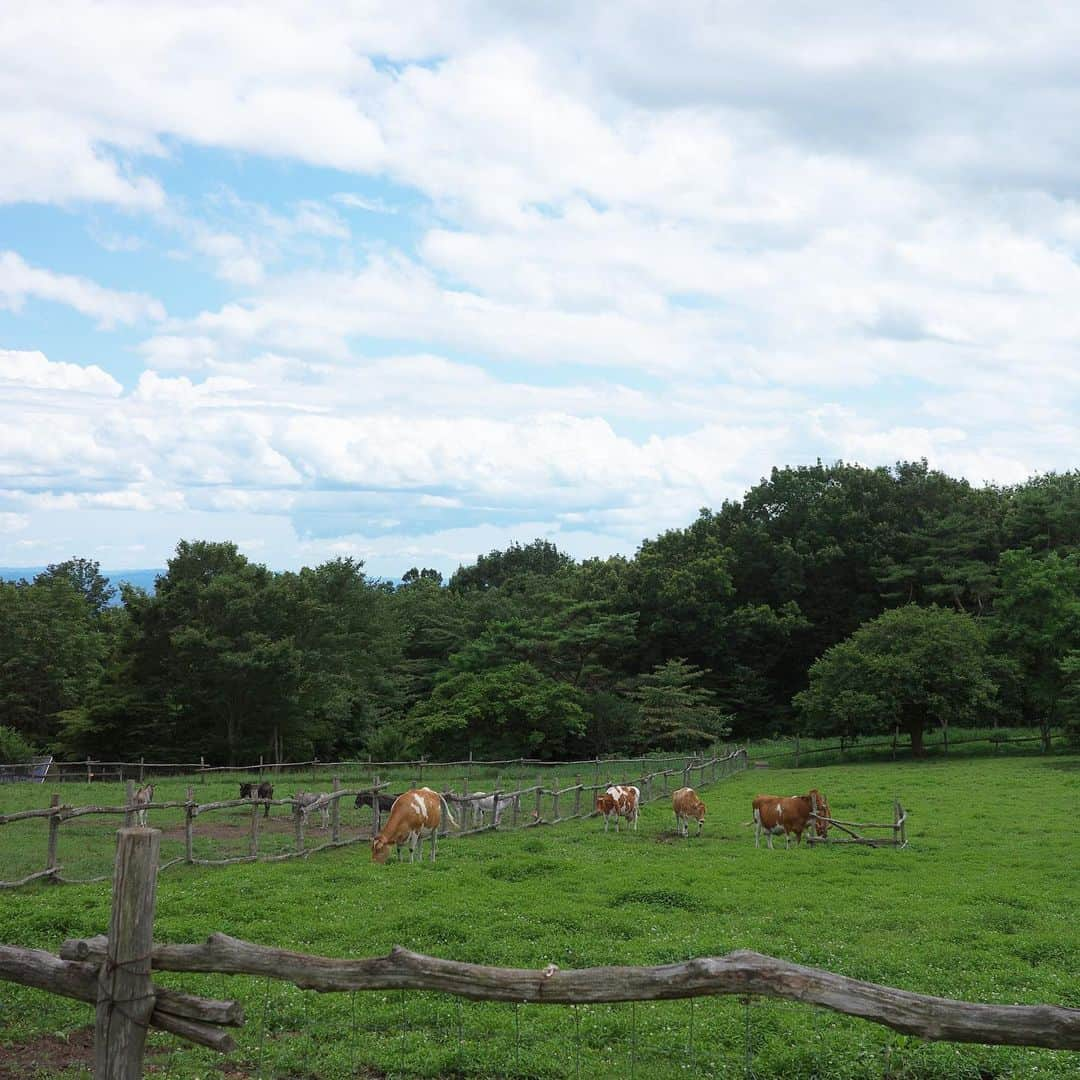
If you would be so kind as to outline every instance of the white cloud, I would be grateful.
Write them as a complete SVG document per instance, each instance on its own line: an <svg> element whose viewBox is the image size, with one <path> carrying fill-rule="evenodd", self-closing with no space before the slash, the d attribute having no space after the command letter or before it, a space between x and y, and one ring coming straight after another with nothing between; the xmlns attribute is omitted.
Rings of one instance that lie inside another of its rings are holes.
<svg viewBox="0 0 1080 1080"><path fill-rule="evenodd" d="M95 365L84 367L70 363L49 361L42 353L0 349L0 385L6 385L9 389L18 388L33 390L68 391L114 397L123 392L120 384L107 373Z"/></svg>
<svg viewBox="0 0 1080 1080"><path fill-rule="evenodd" d="M118 324L130 324L146 320L162 320L165 316L164 307L159 301L143 294L110 290L84 278L56 273L29 265L14 251L0 251L0 307L18 311L29 297L64 304L97 321L99 328L110 328Z"/></svg>
<svg viewBox="0 0 1080 1080"><path fill-rule="evenodd" d="M772 464L838 457L877 463L917 457L976 480L1013 481L1041 469L1074 466L1079 450L1080 132L1080 16L1069 8L1028 10L1019 23L1008 6L841 4L832 15L766 4L736 17L724 6L431 4L146 6L71 2L0 15L0 151L10 163L0 181L0 202L58 203L74 216L88 200L117 208L89 226L115 260L161 272L161 231L174 258L167 319L160 301L46 268L32 251L0 253L0 303L17 321L41 299L70 306L106 330L159 322L133 353L95 367L50 362L48 339L35 351L0 353L2 512L31 517L19 540L39 536L39 514L169 514L178 527L229 521L264 554L345 550L424 563L423 549L463 561L528 527L572 545L633 544L754 483Z"/></svg>

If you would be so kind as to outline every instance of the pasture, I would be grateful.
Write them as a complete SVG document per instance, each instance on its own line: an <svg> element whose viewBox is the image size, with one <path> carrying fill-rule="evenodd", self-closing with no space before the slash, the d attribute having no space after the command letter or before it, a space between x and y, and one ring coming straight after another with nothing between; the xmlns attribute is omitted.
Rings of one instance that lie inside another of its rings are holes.
<svg viewBox="0 0 1080 1080"><path fill-rule="evenodd" d="M1080 934L1075 920L1080 844L1072 823L1080 790L1080 754L1056 754L749 770L700 791L709 808L703 837L677 838L669 802L644 806L638 832L605 833L599 820L447 840L436 864L373 866L365 844L286 863L171 869L159 877L156 938L172 942L197 942L213 931L297 950L346 957L386 953L394 944L453 959L520 967L656 964L745 948L910 990L973 1001L1080 1005ZM248 1017L229 1061L152 1033L150 1062L159 1076L313 1077L378 1076L568 1077L618 1073L640 1077L927 1078L1073 1077L1080 1069L1078 1055L1051 1051L924 1043L877 1026L793 1003L714 1000L576 1007L475 1004L431 993L318 995L268 980L162 974L160 984L243 1001ZM841 847L755 849L749 821L753 794L800 792L820 786L840 820L888 821L894 794L909 808L908 850ZM54 951L65 937L99 934L108 922L109 886L37 886L0 894L0 940ZM90 1007L0 982L0 1075L33 1076L34 1054L57 1063L59 1039L93 1021ZM59 861L100 872L118 819L88 818L64 824ZM17 877L21 861L41 865L42 825L24 821L0 828L0 877ZM49 786L0 786L0 812L48 803ZM65 804L120 802L120 787L105 795L105 785L60 788ZM198 800L235 795L235 784L222 778L196 791ZM371 814L343 804L342 825L360 830ZM159 785L155 799L183 798L184 780ZM170 858L168 810L150 819L164 830L162 859ZM239 850L249 814L241 809L235 825ZM76 1066L40 1075L80 1075ZM309 787L299 779L274 794Z"/></svg>

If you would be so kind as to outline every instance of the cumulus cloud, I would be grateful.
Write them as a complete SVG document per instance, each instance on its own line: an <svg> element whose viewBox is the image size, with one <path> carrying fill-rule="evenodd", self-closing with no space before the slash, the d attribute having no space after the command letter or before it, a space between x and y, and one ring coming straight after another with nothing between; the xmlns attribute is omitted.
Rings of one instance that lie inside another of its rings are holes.
<svg viewBox="0 0 1080 1080"><path fill-rule="evenodd" d="M51 269L29 250L0 253L0 305L18 320L42 301L67 305L96 323L94 366L48 361L50 350L0 353L1 511L31 520L18 539L37 535L38 513L171 515L176 526L231 521L255 551L283 562L338 551L413 562L465 561L532 528L578 554L622 549L750 486L775 463L839 457L874 464L918 457L977 481L1011 482L1077 461L1080 333L1079 15L1065 7L1014 12L1008 5L843 3L830 14L765 3L749 13L722 4L512 5L369 4L316 10L293 3L188 6L67 3L0 16L1 202L111 206L118 212L97 230L108 255L161 271L139 223L167 230L187 284L159 300ZM138 327L135 362L99 360L124 327ZM31 435L32 424L56 432L45 446Z"/></svg>

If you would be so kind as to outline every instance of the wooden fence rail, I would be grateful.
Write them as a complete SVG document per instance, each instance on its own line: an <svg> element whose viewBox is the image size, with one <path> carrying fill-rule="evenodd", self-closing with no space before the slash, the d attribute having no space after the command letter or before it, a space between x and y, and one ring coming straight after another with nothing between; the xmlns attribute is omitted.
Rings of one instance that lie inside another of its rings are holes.
<svg viewBox="0 0 1080 1080"><path fill-rule="evenodd" d="M140 811L184 810L184 854L158 865L159 872L177 865L222 866L257 861L274 862L306 857L326 850L369 842L369 833L344 838L340 834L340 799L381 793L393 785L376 775L363 788L343 788L335 777L332 791L319 793L319 802L304 807L292 796L284 798L238 798L199 803L194 800L194 787L188 786L186 799L154 802L139 806ZM568 786L545 786L542 774L535 784L505 791L499 778L492 793L443 792L449 803L464 809L457 829L451 832L445 818L439 836L464 836L506 827L505 814L510 809L510 828L531 828L595 816L594 799L583 797L607 788L613 780L622 784L634 783L641 790L643 804L668 796L673 777L675 786L704 786L746 768L748 755L741 748L723 757L681 759L681 767L661 770L631 779L609 776L609 781L584 784L579 776ZM123 816L126 824L131 824L133 784L130 780L126 805L71 806L59 804L59 795L54 795L49 807L0 814L0 825L32 819L48 819L46 867L13 881L0 881L0 889L17 888L44 878L55 884L83 884L107 880L107 875L80 879L66 877L57 858L59 829L64 822L90 815ZM251 809L247 854L221 858L202 858L195 855L196 820L207 813L238 808ZM294 828L293 850L270 854L260 851L261 835L260 814L271 807L290 807ZM311 814L327 809L330 820L330 839L313 845L308 844L307 827ZM469 819L480 799L493 799L491 821L478 825ZM377 834L381 826L382 810L374 799L371 835ZM573 795L573 810L563 814L560 799ZM527 812L523 810L525 796L534 798L534 810ZM551 813L545 817L544 798L551 799Z"/></svg>
<svg viewBox="0 0 1080 1080"><path fill-rule="evenodd" d="M239 974L287 980L300 988L322 992L372 991L393 989L439 991L475 1000L558 1005L680 999L700 996L751 995L798 1000L878 1023L904 1033L944 1041L1080 1050L1080 1010L1048 1005L1025 1006L981 1004L912 993L747 951L653 967L602 967L576 970L499 968L436 958L396 947L386 956L355 960L326 958L258 945L217 933L201 944L157 946L150 955L153 969L177 972ZM107 954L105 937L65 941L60 956L99 964Z"/></svg>

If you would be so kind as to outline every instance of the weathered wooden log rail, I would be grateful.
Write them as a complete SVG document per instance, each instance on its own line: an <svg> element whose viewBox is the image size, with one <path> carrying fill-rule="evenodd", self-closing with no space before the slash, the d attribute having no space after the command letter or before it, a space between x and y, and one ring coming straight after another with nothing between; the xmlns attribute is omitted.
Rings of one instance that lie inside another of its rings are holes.
<svg viewBox="0 0 1080 1080"><path fill-rule="evenodd" d="M1080 1050L1080 1010L1055 1006L981 1004L912 993L746 951L653 967L602 967L576 970L499 968L442 959L395 947L389 955L357 960L325 958L249 943L220 933L211 935L204 944L155 946L150 958L153 969L175 972L237 974L280 979L303 989L324 992L407 990L441 991L473 1000L557 1005L679 999L702 996L751 995L801 1001L881 1024L900 1032L935 1040ZM59 954L74 960L102 962L108 940L98 937L65 941Z"/></svg>
<svg viewBox="0 0 1080 1080"><path fill-rule="evenodd" d="M813 844L854 844L875 847L891 846L901 848L907 847L906 824L908 813L903 807L898 799L894 799L894 820L890 823L859 823L842 821L819 813L816 798L812 798L811 818L824 823L831 829L835 828L847 835L843 837L822 837L808 832L808 843ZM892 830L892 837L865 837L855 830L860 829Z"/></svg>
<svg viewBox="0 0 1080 1080"><path fill-rule="evenodd" d="M302 808L293 796L281 798L238 798L196 803L192 785L187 788L187 799L153 802L137 807L133 806L134 782L129 780L126 804L77 807L60 804L56 793L49 807L0 814L0 825L31 819L49 819L47 867L14 881L0 881L0 889L17 888L42 879L55 884L86 884L108 880L108 875L85 878L67 878L57 858L58 829L67 821L91 815L123 816L127 825L133 824L136 809L150 811L183 810L184 854L159 864L158 873L177 865L216 867L259 861L273 862L304 858L323 851L367 842L381 828L382 812L375 799L371 832L341 838L340 799L376 794L401 785L375 777L362 788L342 788L338 779L333 780L333 791L321 792L319 802ZM681 769L670 768L648 773L633 779L621 778L587 784L577 775L572 785L544 785L544 776L538 776L535 784L504 791L498 779L494 793L442 792L451 806L472 808L480 799L493 799L495 811L488 822L478 825L469 821L464 812L453 831L444 816L439 836L465 836L507 827L506 816L508 810L510 829L554 825L595 815L593 795L615 782L639 786L643 804L667 797L675 786L705 786L746 767L746 750L737 750L723 757L688 758ZM202 858L195 855L196 819L208 813L241 808L251 811L248 854L219 858ZM272 853L260 852L260 819L265 807L290 807L294 830L294 850ZM330 839L310 846L306 831L312 814L325 807L331 816ZM612 767L619 762L603 762Z"/></svg>

